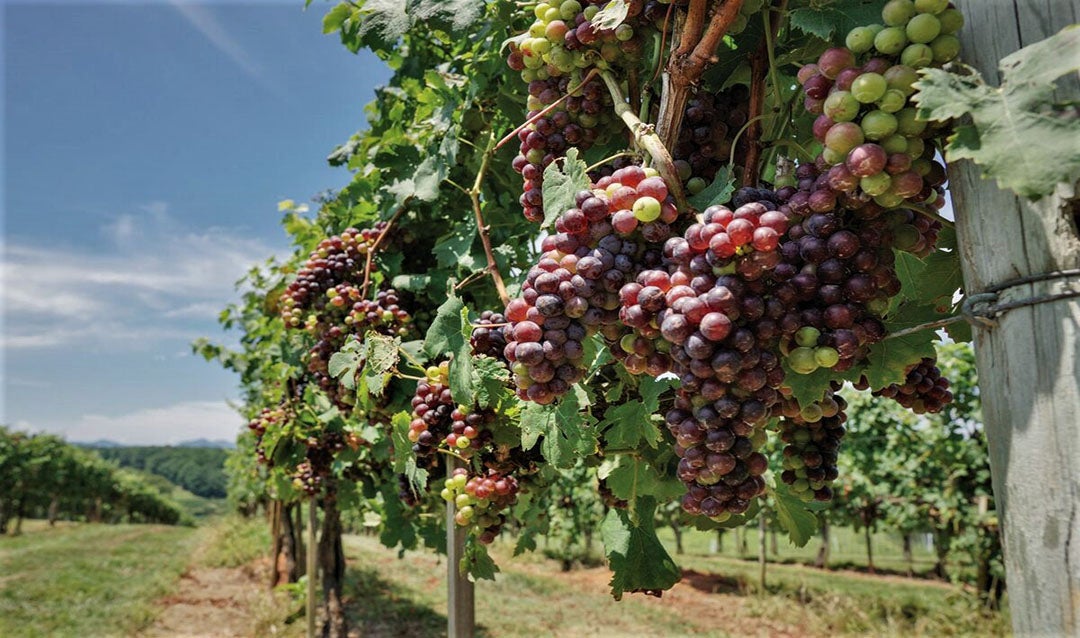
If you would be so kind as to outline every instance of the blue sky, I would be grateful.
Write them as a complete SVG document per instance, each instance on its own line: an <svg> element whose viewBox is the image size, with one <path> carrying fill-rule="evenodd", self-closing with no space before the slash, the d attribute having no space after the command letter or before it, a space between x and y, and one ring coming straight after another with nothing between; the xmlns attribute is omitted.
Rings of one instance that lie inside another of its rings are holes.
<svg viewBox="0 0 1080 638"><path fill-rule="evenodd" d="M325 155L364 124L363 107L390 72L371 54L351 55L336 38L321 34L321 16L331 5L317 0L304 12L302 0L249 3L20 3L3 0L3 247L0 259L3 311L0 422L28 429L58 432L73 440L111 439L129 443L171 443L201 437L231 439L242 422L225 403L237 394L236 378L190 354L189 341L202 335L225 340L214 318L234 296L232 284L253 262L287 250L276 206L280 199L305 200L320 191L345 185L349 173L326 166Z"/></svg>

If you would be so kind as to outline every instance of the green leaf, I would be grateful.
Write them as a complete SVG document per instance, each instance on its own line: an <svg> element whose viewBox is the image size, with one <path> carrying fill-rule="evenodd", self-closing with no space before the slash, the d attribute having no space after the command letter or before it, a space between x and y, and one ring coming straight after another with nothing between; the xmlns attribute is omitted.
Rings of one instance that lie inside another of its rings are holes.
<svg viewBox="0 0 1080 638"><path fill-rule="evenodd" d="M344 387L350 390L355 389L356 385L356 373L361 360L360 353L353 347L349 347L353 344L347 344L346 348L332 355L328 363L328 373L334 378Z"/></svg>
<svg viewBox="0 0 1080 638"><path fill-rule="evenodd" d="M787 485L775 480L767 484L767 492L773 498L779 522L788 533L790 540L798 547L805 546L818 530L818 521L814 513L808 510L806 504L790 492Z"/></svg>
<svg viewBox="0 0 1080 638"><path fill-rule="evenodd" d="M580 386L574 386L573 390L560 400L558 404L544 406L530 402L522 409L521 416L522 450L532 449L542 435L541 451L546 461L559 468L570 468L578 458L595 452L597 445L596 432L593 426L597 420L589 414L580 412L580 406L588 400Z"/></svg>
<svg viewBox="0 0 1080 638"><path fill-rule="evenodd" d="M509 396L507 385L510 381L510 375L505 365L499 360L486 356L481 356L473 358L474 386L477 406L485 409L497 406L504 398Z"/></svg>
<svg viewBox="0 0 1080 638"><path fill-rule="evenodd" d="M543 229L552 225L557 217L575 206L575 197L577 192L589 189L590 184L586 171L587 165L578 158L578 150L571 146L562 162L553 162L544 170L542 192L543 196L544 214Z"/></svg>
<svg viewBox="0 0 1080 638"><path fill-rule="evenodd" d="M437 310L436 315L425 337L424 349L428 355L434 359L456 351L460 348L463 342L461 311L465 307L460 298L453 293L451 284L448 298Z"/></svg>
<svg viewBox="0 0 1080 638"><path fill-rule="evenodd" d="M659 409L659 399L662 394L678 385L678 379L671 377L660 379L647 376L641 376L638 389L639 394L646 410L651 414L656 413Z"/></svg>
<svg viewBox="0 0 1080 638"><path fill-rule="evenodd" d="M606 462L600 467L599 475L617 498L632 502L640 496L652 496L665 501L681 496L687 489L678 479L659 470L647 460L626 454L621 454L612 462Z"/></svg>
<svg viewBox="0 0 1080 638"><path fill-rule="evenodd" d="M919 118L942 122L970 115L974 126L960 125L950 138L945 150L947 160L970 159L982 169L984 177L995 179L1001 187L1033 199L1052 193L1059 183L1075 183L1080 177L1080 132L1080 119L1075 116L1078 101L1058 102L1055 97L1055 79L1080 70L1080 25L1069 25L1055 35L1010 54L1000 62L1001 86L997 88L987 85L977 70L961 65L966 75L935 69L923 69L913 98L919 105Z"/></svg>
<svg viewBox="0 0 1080 638"><path fill-rule="evenodd" d="M726 204L730 199L735 190L734 179L730 166L723 166L716 174L711 184L696 195L688 198L689 205L701 212L710 206Z"/></svg>
<svg viewBox="0 0 1080 638"><path fill-rule="evenodd" d="M815 2L811 6L794 9L788 14L791 26L805 33L811 34L829 41L835 32L844 37L853 27L881 22L881 10L886 0L825 0L821 2Z"/></svg>
<svg viewBox="0 0 1080 638"><path fill-rule="evenodd" d="M801 406L805 406L822 399L829 388L830 382L841 376L827 368L819 368L808 374L801 374L794 371L790 368L786 356L781 362L785 372L783 385L792 388L792 395Z"/></svg>
<svg viewBox="0 0 1080 638"><path fill-rule="evenodd" d="M662 437L660 430L652 421L653 411L648 410L642 401L629 401L610 406L605 413L601 426L606 426L604 437L609 447L616 449L636 449L643 441L651 447L655 448Z"/></svg>
<svg viewBox="0 0 1080 638"><path fill-rule="evenodd" d="M365 338L365 364L363 370L365 384L369 392L377 396L381 396L399 360L399 348L401 341L399 337L391 337L373 332L368 332Z"/></svg>
<svg viewBox="0 0 1080 638"><path fill-rule="evenodd" d="M612 0L591 19L590 21L597 30L610 29L614 29L625 21L630 7L628 0Z"/></svg>
<svg viewBox="0 0 1080 638"><path fill-rule="evenodd" d="M470 271L477 265L472 253L472 247L477 236L474 218L469 217L455 223L450 227L449 232L438 240L433 247L432 251L440 268L462 268Z"/></svg>
<svg viewBox="0 0 1080 638"><path fill-rule="evenodd" d="M681 579L681 572L657 538L654 527L655 500L651 497L639 497L634 505L635 520L631 520L630 511L614 508L609 510L601 526L602 539L613 574L610 584L612 596L619 601L626 592L656 592L668 589Z"/></svg>
<svg viewBox="0 0 1080 638"><path fill-rule="evenodd" d="M495 574L500 570L490 556L487 547L471 536L466 541L463 554L459 564L459 570L471 576L473 581L480 580L495 580Z"/></svg>
<svg viewBox="0 0 1080 638"><path fill-rule="evenodd" d="M936 356L933 342L936 337L934 331L928 329L916 333L899 337L891 337L871 346L867 358L867 364L864 374L873 390L877 390L894 383L904 383L907 368L911 365L917 363L923 358Z"/></svg>
<svg viewBox="0 0 1080 638"><path fill-rule="evenodd" d="M408 431L412 420L409 412L403 411L393 415L391 422L391 430L394 446L394 472L406 475L410 486L416 495L421 495L426 489L428 478L428 471L417 467L415 456L412 452L412 444L408 439Z"/></svg>

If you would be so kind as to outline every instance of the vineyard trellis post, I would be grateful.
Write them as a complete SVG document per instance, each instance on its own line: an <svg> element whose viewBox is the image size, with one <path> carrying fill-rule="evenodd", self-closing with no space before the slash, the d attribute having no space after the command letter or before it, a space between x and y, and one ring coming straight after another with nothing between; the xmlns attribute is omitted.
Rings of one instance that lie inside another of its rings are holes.
<svg viewBox="0 0 1080 638"><path fill-rule="evenodd" d="M990 325L975 325L974 339L996 506L1001 521L1012 622L1017 635L1080 636L1080 306L1075 299L1020 306L997 317ZM978 167L968 162L956 162L949 169L965 291L969 296L1018 278L1080 267L1080 238L1077 234L1077 185L1060 185L1054 194L1033 203L982 178ZM998 61L1018 49L1051 36L1080 17L1079 3L1069 0L955 0L968 21L961 33L964 60L991 82L999 81ZM1080 287L1075 276L1008 287L997 294L1002 302L1059 293ZM1073 76L1058 86L1058 99L1080 97L1080 85Z"/></svg>
<svg viewBox="0 0 1080 638"><path fill-rule="evenodd" d="M447 561L448 579L447 588L448 598L447 602L448 638L473 638L475 627L474 583L460 571L460 564L464 554L467 529L456 524L455 519L456 507L454 501L448 501L446 507ZM452 476L455 469L463 466L459 459L448 454L446 464L447 477Z"/></svg>
<svg viewBox="0 0 1080 638"><path fill-rule="evenodd" d="M314 638L316 631L316 605L317 567L316 561L317 557L317 547L316 530L318 522L317 505L317 499L313 496L309 502L309 513L306 561L306 586L306 608L307 634L308 638Z"/></svg>

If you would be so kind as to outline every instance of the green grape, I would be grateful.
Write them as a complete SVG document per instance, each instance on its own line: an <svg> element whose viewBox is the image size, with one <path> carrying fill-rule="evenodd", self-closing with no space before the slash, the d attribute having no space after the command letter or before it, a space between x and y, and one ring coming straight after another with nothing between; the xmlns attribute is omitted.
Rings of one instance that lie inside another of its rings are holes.
<svg viewBox="0 0 1080 638"><path fill-rule="evenodd" d="M915 9L920 13L937 14L947 9L949 0L915 0L914 3Z"/></svg>
<svg viewBox="0 0 1080 638"><path fill-rule="evenodd" d="M855 99L864 104L869 104L877 101L884 95L888 87L885 79L882 75L875 73L863 73L853 80L851 90L851 94Z"/></svg>
<svg viewBox="0 0 1080 638"><path fill-rule="evenodd" d="M913 86L918 79L918 75L914 68L903 65L894 65L885 71L884 76L888 84L888 89L895 89L900 91L906 96L913 94L915 90Z"/></svg>
<svg viewBox="0 0 1080 638"><path fill-rule="evenodd" d="M896 113L895 118L897 125L896 131L908 137L913 137L921 135L926 129L927 123L917 119L917 111L912 107L908 107Z"/></svg>
<svg viewBox="0 0 1080 638"><path fill-rule="evenodd" d="M887 26L896 27L904 25L917 14L915 3L911 0L891 0L882 8L882 19Z"/></svg>
<svg viewBox="0 0 1080 638"><path fill-rule="evenodd" d="M864 53L873 48L874 38L876 34L872 28L864 26L860 26L851 30L847 36L845 42L846 47L856 54Z"/></svg>
<svg viewBox="0 0 1080 638"><path fill-rule="evenodd" d="M902 64L917 69L929 66L934 60L935 56L933 51L929 45L915 43L907 46L901 54L901 60Z"/></svg>
<svg viewBox="0 0 1080 638"><path fill-rule="evenodd" d="M632 39L634 35L634 30L632 26L624 23L618 26L615 31L616 38L623 43Z"/></svg>
<svg viewBox="0 0 1080 638"><path fill-rule="evenodd" d="M564 17L560 10L557 8L550 8L545 14L543 18L544 22L550 22ZM573 19L572 15L570 18L564 18L568 20Z"/></svg>
<svg viewBox="0 0 1080 638"><path fill-rule="evenodd" d="M887 192L891 185L891 177L886 173L882 172L877 174L860 178L860 186L864 192L872 196L876 196Z"/></svg>
<svg viewBox="0 0 1080 638"><path fill-rule="evenodd" d="M841 163L845 160L846 154L838 152L826 146L822 151L821 155L826 164L832 166Z"/></svg>
<svg viewBox="0 0 1080 638"><path fill-rule="evenodd" d="M904 198L894 193L887 192L873 197L873 201L883 208L889 209L898 207L903 203Z"/></svg>
<svg viewBox="0 0 1080 638"><path fill-rule="evenodd" d="M880 32L875 36L874 43L875 48L881 53L887 55L895 55L900 53L908 43L904 27L887 27Z"/></svg>
<svg viewBox="0 0 1080 638"><path fill-rule="evenodd" d="M902 251L906 251L915 247L921 239L921 235L915 227L908 224L904 224L896 227L892 230L893 238L893 246Z"/></svg>
<svg viewBox="0 0 1080 638"><path fill-rule="evenodd" d="M933 62L939 64L944 64L953 60L959 55L960 49L960 42L958 38L951 34L941 34L929 45L932 52Z"/></svg>
<svg viewBox="0 0 1080 638"><path fill-rule="evenodd" d="M811 403L801 408L800 413L800 417L808 423L814 423L820 421L823 415L822 407L817 403Z"/></svg>
<svg viewBox="0 0 1080 638"><path fill-rule="evenodd" d="M920 137L906 136L908 147L906 152L914 158L918 158L922 156L925 150L925 142Z"/></svg>
<svg viewBox="0 0 1080 638"><path fill-rule="evenodd" d="M921 176L926 177L932 169L932 164L929 159L919 158L912 161L912 169Z"/></svg>
<svg viewBox="0 0 1080 638"><path fill-rule="evenodd" d="M880 110L875 110L868 113L862 118L861 125L865 138L874 141L883 140L898 131L898 120L897 116ZM903 113L902 109L899 113Z"/></svg>
<svg viewBox="0 0 1080 638"><path fill-rule="evenodd" d="M586 20L591 20L600 12L600 7L595 5L590 5L584 9L583 13Z"/></svg>
<svg viewBox="0 0 1080 638"><path fill-rule="evenodd" d="M824 113L835 122L847 122L853 120L858 114L860 107L859 101L848 91L835 91L828 96L823 107Z"/></svg>
<svg viewBox="0 0 1080 638"><path fill-rule="evenodd" d="M894 134L880 142L880 144L888 154L904 153L908 151L908 142L907 138L899 134Z"/></svg>
<svg viewBox="0 0 1080 638"><path fill-rule="evenodd" d="M566 0L560 4L558 10L564 20L573 20L578 13L582 11L582 5L576 0Z"/></svg>
<svg viewBox="0 0 1080 638"><path fill-rule="evenodd" d="M827 368L831 368L839 362L839 356L838 351L831 347L823 346L815 349L815 361L822 367Z"/></svg>
<svg viewBox="0 0 1080 638"><path fill-rule="evenodd" d="M819 366L814 356L814 349L807 347L798 347L791 351L788 357L788 362L791 370L799 374L808 374L816 370Z"/></svg>
<svg viewBox="0 0 1080 638"><path fill-rule="evenodd" d="M941 26L939 21L933 14L925 13L917 16L908 22L905 31L907 38L912 42L925 44L934 40L941 33Z"/></svg>
<svg viewBox="0 0 1080 638"><path fill-rule="evenodd" d="M964 21L962 13L956 9L947 9L937 16L941 25L941 30L942 34L953 34L957 32L963 27Z"/></svg>
<svg viewBox="0 0 1080 638"><path fill-rule="evenodd" d="M877 103L878 108L888 113L895 113L904 108L907 102L906 98L901 91L894 89L889 89L881 99Z"/></svg>
<svg viewBox="0 0 1080 638"><path fill-rule="evenodd" d="M696 195L705 189L708 184L702 177L693 177L687 181L687 189L691 195Z"/></svg>
<svg viewBox="0 0 1080 638"><path fill-rule="evenodd" d="M542 20L546 14L546 12L552 7L546 3L538 3L534 9L534 14L536 18Z"/></svg>
<svg viewBox="0 0 1080 638"><path fill-rule="evenodd" d="M818 329L811 326L804 326L799 328L795 335L795 339L797 344L802 347L811 347L816 346L821 333Z"/></svg>
<svg viewBox="0 0 1080 638"><path fill-rule="evenodd" d="M864 132L859 125L851 122L842 122L833 125L826 134L824 143L826 148L833 151L840 157L845 157L850 151L864 142L865 140Z"/></svg>

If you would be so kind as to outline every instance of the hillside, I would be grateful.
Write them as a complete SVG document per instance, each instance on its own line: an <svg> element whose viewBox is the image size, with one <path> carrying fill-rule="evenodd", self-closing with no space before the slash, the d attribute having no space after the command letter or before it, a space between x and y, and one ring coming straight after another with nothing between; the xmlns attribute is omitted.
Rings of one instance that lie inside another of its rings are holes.
<svg viewBox="0 0 1080 638"><path fill-rule="evenodd" d="M114 461L123 467L129 467L158 475L196 495L206 498L224 498L226 494L226 477L224 471L224 462L228 455L228 450L213 447L139 446L141 447L98 447L94 448L99 455L108 460Z"/></svg>

